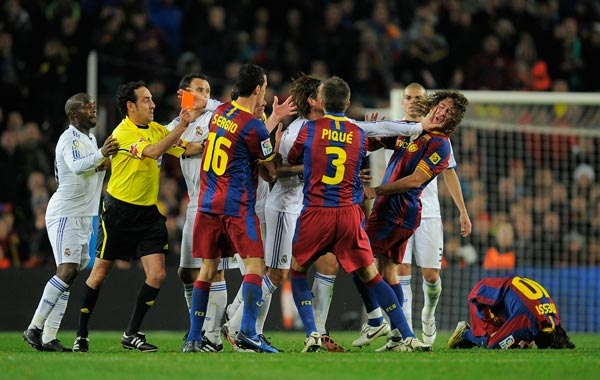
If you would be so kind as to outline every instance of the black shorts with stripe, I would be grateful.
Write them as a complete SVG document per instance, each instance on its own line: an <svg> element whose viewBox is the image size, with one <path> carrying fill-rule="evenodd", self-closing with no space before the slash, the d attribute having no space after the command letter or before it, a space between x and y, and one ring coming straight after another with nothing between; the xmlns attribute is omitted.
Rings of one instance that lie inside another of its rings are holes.
<svg viewBox="0 0 600 380"><path fill-rule="evenodd" d="M147 206L136 205L121 201L108 195L104 198L97 240L96 251L96 257L112 261L118 259L127 261L151 254L159 253L168 254L168 234L166 226L166 219L158 210L157 205Z"/></svg>

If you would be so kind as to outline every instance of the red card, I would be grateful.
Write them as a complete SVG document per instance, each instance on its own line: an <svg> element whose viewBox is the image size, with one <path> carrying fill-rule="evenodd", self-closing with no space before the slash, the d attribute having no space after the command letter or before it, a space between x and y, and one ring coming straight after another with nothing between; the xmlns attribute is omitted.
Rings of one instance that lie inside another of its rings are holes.
<svg viewBox="0 0 600 380"><path fill-rule="evenodd" d="M195 95L193 93L186 91L182 91L181 106L181 108L188 108L186 109L190 110L193 108L194 100Z"/></svg>

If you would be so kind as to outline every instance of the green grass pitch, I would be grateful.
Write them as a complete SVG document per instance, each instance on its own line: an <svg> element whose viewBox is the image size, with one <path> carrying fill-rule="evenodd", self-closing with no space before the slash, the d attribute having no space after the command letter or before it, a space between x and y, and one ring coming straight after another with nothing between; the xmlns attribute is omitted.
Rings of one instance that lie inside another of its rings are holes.
<svg viewBox="0 0 600 380"><path fill-rule="evenodd" d="M23 341L20 332L0 332L0 379L75 379L79 380L146 379L211 379L261 380L272 379L342 380L351 379L369 380L374 379L441 379L481 380L490 379L551 379L562 380L595 377L600 371L600 334L573 334L572 339L578 347L574 350L512 350L506 351L475 349L469 350L450 350L445 347L449 334L440 332L432 353L377 353L373 351L385 343L382 337L371 346L360 349L353 348L345 353L300 353L304 334L297 332L280 332L269 334L274 345L286 351L280 354L233 353L226 342L224 353L179 354L183 332L147 332L148 340L160 347L158 353L143 353L121 349L119 332L102 332L92 331L90 337L90 353L51 353L37 352ZM358 332L337 332L332 336L348 349ZM61 331L58 337L69 347L75 337L73 331Z"/></svg>

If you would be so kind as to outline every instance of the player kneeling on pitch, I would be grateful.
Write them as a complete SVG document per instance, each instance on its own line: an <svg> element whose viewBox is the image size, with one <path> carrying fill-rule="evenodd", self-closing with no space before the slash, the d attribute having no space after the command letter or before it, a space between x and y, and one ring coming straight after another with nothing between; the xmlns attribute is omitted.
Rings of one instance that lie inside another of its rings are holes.
<svg viewBox="0 0 600 380"><path fill-rule="evenodd" d="M534 344L541 349L549 348L553 349L576 348L561 325L560 319L556 305L545 288L537 282L527 278L516 276L510 276L501 278L485 278L479 281L473 288L468 297L470 309L470 318L472 327L465 321L460 321L448 342L448 348L463 348L484 347L490 349L532 348Z"/></svg>

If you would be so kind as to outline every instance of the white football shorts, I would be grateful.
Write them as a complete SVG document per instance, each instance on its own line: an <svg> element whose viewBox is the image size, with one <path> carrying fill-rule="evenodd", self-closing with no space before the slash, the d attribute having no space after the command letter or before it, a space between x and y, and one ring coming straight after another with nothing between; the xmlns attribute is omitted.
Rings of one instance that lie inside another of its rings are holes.
<svg viewBox="0 0 600 380"><path fill-rule="evenodd" d="M423 268L441 269L443 250L443 228L441 218L424 218L414 234L409 240L407 244L405 254L402 261L403 264L411 264L411 260L414 255L416 265Z"/></svg>
<svg viewBox="0 0 600 380"><path fill-rule="evenodd" d="M268 207L265 208L266 233L265 242L265 266L277 269L290 269L292 256L292 244L296 226L298 215L279 211Z"/></svg>
<svg viewBox="0 0 600 380"><path fill-rule="evenodd" d="M78 264L80 269L84 269L90 261L89 250L89 245L92 233L92 225L93 217L89 216L83 217L68 217L52 218L46 219L46 227L48 235L52 248L55 260L56 266L65 263L71 263Z"/></svg>

